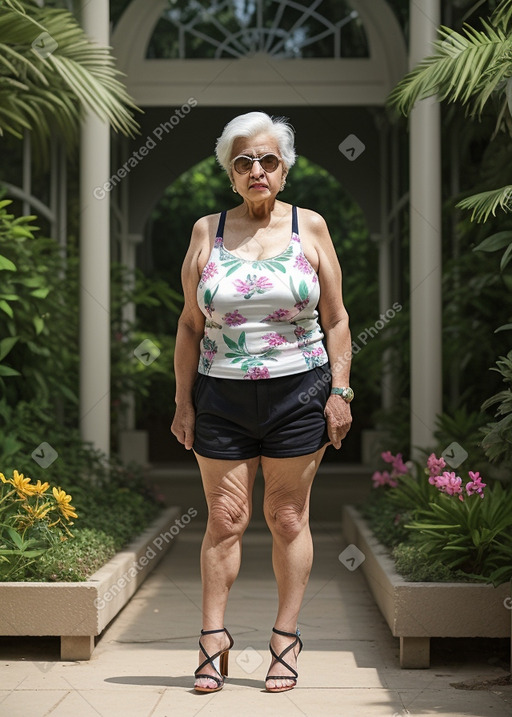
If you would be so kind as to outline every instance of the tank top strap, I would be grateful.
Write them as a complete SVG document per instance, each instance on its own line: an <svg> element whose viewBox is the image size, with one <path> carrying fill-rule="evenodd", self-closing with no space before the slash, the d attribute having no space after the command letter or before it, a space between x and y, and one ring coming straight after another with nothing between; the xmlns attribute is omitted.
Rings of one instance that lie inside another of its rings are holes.
<svg viewBox="0 0 512 717"><path fill-rule="evenodd" d="M217 230L216 234L216 238L223 238L223 235L226 217L226 210L225 210L221 212L220 216Z"/></svg>
<svg viewBox="0 0 512 717"><path fill-rule="evenodd" d="M220 213L219 221L216 233L216 238L223 238L223 234L225 225L226 215L226 209ZM298 217L297 208L294 204L292 207L292 233L299 235L298 226Z"/></svg>
<svg viewBox="0 0 512 717"><path fill-rule="evenodd" d="M292 233L299 234L298 227L298 221L297 208L294 204L294 206L292 206Z"/></svg>

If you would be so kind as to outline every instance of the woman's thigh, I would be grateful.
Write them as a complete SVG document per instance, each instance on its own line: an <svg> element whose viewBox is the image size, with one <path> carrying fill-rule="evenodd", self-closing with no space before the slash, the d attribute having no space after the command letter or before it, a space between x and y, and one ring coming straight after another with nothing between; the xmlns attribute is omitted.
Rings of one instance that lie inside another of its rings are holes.
<svg viewBox="0 0 512 717"><path fill-rule="evenodd" d="M309 499L313 481L324 454L326 446L313 453L289 458L271 458L263 456L261 462L265 485L265 496L264 501L266 513L271 515L275 511L282 509L289 509L293 511L299 516L307 516L309 505Z"/></svg>
<svg viewBox="0 0 512 717"><path fill-rule="evenodd" d="M201 473L205 496L210 515L215 510L227 510L233 518L245 516L249 520L252 510L252 495L255 478L260 461L259 457L243 460L223 460L205 457L195 453Z"/></svg>

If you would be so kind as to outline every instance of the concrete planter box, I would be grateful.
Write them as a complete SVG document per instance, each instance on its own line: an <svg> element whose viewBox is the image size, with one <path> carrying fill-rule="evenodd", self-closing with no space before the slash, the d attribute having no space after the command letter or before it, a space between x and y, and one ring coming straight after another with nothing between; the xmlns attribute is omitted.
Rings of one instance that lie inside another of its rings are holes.
<svg viewBox="0 0 512 717"><path fill-rule="evenodd" d="M430 637L471 637L504 638L511 636L510 583L495 588L488 584L465 583L408 582L397 573L393 561L385 547L377 541L358 511L350 506L345 506L342 515L343 534L347 543L355 545L365 556L358 569L363 571L371 591L394 636L400 638L400 667L405 668L428 668L430 664Z"/></svg>
<svg viewBox="0 0 512 717"><path fill-rule="evenodd" d="M61 636L61 660L89 660L95 645L94 640L126 604L172 544L179 530L174 524L180 513L178 506L167 509L138 537L84 582L10 582L0 583L0 636Z"/></svg>

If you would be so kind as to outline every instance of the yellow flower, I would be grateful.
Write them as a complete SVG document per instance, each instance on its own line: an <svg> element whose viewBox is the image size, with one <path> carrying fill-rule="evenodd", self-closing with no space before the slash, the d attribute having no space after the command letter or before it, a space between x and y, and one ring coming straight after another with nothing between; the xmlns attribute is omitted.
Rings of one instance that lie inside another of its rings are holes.
<svg viewBox="0 0 512 717"><path fill-rule="evenodd" d="M29 485L31 481L30 477L25 478L23 474L21 474L16 470L14 470L13 475L13 479L9 481L15 488L17 492L20 497L25 498L33 494L34 485Z"/></svg>
<svg viewBox="0 0 512 717"><path fill-rule="evenodd" d="M49 487L49 483L47 482L41 483L40 479L39 478L36 484L32 486L32 490L33 494L37 495L41 495L46 492L46 491Z"/></svg>
<svg viewBox="0 0 512 717"><path fill-rule="evenodd" d="M31 518L35 520L42 520L47 514L51 509L50 503L45 503L44 505L34 508L27 504L23 505L24 509L28 512Z"/></svg>
<svg viewBox="0 0 512 717"><path fill-rule="evenodd" d="M57 502L59 508L62 514L68 521L70 517L78 517L73 506L70 503L72 497L66 494L62 489L54 487L53 490L53 494Z"/></svg>
<svg viewBox="0 0 512 717"><path fill-rule="evenodd" d="M8 482L4 475L1 472L0 475L0 479L3 483L7 483Z"/></svg>

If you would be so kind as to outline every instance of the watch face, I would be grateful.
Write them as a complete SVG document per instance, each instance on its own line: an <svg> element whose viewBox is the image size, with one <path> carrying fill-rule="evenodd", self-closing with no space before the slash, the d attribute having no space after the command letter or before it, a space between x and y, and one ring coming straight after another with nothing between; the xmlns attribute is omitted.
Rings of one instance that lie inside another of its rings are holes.
<svg viewBox="0 0 512 717"><path fill-rule="evenodd" d="M354 397L354 393L352 389L349 387L343 389L342 396L344 400L348 403L350 403Z"/></svg>
<svg viewBox="0 0 512 717"><path fill-rule="evenodd" d="M336 394L341 396L345 402L349 403L353 400L354 396L354 392L352 388L348 387L341 388L333 388L332 393Z"/></svg>

